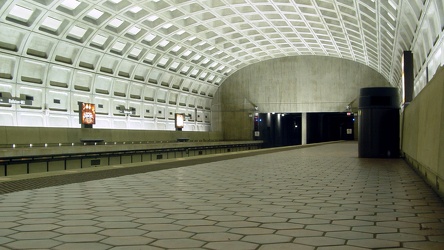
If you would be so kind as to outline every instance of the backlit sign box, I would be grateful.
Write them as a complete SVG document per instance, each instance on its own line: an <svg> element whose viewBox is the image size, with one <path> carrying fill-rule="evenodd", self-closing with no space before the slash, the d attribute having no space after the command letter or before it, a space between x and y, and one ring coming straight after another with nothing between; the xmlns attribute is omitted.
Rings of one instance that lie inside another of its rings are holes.
<svg viewBox="0 0 444 250"><path fill-rule="evenodd" d="M96 116L95 104L87 103L80 103L79 106L79 112L80 124L85 125L91 125L95 124Z"/></svg>
<svg viewBox="0 0 444 250"><path fill-rule="evenodd" d="M175 116L175 126L177 130L182 130L182 129L184 126L185 118L185 114L181 113L176 113Z"/></svg>

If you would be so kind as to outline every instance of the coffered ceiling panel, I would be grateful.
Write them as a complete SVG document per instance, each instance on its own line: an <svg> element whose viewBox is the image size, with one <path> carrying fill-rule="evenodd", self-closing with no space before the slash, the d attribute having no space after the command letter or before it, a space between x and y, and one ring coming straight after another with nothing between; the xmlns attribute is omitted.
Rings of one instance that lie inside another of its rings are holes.
<svg viewBox="0 0 444 250"><path fill-rule="evenodd" d="M274 58L303 55L330 56L352 60L373 67L395 85L399 80L401 75L400 58L403 50L409 50L418 37L418 26L424 22L431 22L426 27L431 30L420 42L426 51L433 46L434 39L441 33L442 0L231 0L153 0L147 1L125 0L90 0L86 1L68 0L15 0L0 1L1 27L0 49L9 53L70 65L75 68L83 68L99 72L123 76L150 78L147 74L140 76L133 72L142 65L208 85L219 86L229 75L250 64ZM436 9L436 20L428 20L424 12ZM174 85L170 81L167 86Z"/></svg>

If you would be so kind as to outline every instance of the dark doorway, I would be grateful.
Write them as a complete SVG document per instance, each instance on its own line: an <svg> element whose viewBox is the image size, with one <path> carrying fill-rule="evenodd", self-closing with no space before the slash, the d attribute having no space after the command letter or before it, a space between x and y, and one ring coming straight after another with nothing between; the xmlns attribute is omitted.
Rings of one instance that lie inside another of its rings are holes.
<svg viewBox="0 0 444 250"><path fill-rule="evenodd" d="M285 115L281 117L282 121L281 125L282 127L282 145L285 146L296 145L300 145L302 142L302 118L301 114L285 114Z"/></svg>
<svg viewBox="0 0 444 250"><path fill-rule="evenodd" d="M259 131L259 135L256 139L264 141L264 147L274 147L296 145L300 145L302 141L302 136L301 132L302 130L301 113L260 113L259 116L258 127Z"/></svg>
<svg viewBox="0 0 444 250"><path fill-rule="evenodd" d="M343 140L354 140L354 118L353 114L349 113L339 113L333 112L331 113L307 113L307 143L314 143L330 141Z"/></svg>
<svg viewBox="0 0 444 250"><path fill-rule="evenodd" d="M254 136L255 139L264 141L264 147L273 147L297 145L302 144L302 133L303 129L302 124L302 113L260 113L257 118L257 122L255 122L255 131L260 132ZM353 114L336 112L331 112L329 113L307 113L307 119L306 136L307 144L314 143L341 140L354 140L354 118Z"/></svg>

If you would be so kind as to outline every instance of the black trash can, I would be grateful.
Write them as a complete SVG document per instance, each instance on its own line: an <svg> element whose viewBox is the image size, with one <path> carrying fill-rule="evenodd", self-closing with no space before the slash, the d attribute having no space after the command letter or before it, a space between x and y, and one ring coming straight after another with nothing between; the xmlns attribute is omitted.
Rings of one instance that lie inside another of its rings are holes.
<svg viewBox="0 0 444 250"><path fill-rule="evenodd" d="M359 150L359 157L366 158L392 158L400 156L399 127L400 116L399 112L400 102L398 88L390 87L373 87L371 88L363 88L360 90L359 105L359 138L358 142Z"/></svg>

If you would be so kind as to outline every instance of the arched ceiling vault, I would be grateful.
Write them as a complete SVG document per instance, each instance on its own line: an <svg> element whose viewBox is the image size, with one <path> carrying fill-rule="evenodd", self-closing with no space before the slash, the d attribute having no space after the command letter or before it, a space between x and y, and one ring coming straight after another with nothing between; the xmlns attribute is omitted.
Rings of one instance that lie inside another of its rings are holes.
<svg viewBox="0 0 444 250"><path fill-rule="evenodd" d="M149 82L161 85L161 81L167 81L165 87L174 87L176 81L189 80L200 84L205 95L211 97L223 81L234 72L250 64L279 57L306 55L320 55L347 59L367 65L379 72L395 86L401 77L401 59L402 51L411 49L412 43L416 43L420 32L418 27L424 20L424 11L442 8L442 0L219 0L151 0L147 1L125 0L89 0L85 1L69 0L6 0L0 2L0 49L2 53L11 54L73 68L92 71L101 74L125 78L135 81ZM435 29L440 33L440 18L438 15ZM157 79L156 75L170 75L169 79ZM189 88L176 88L186 92Z"/></svg>

